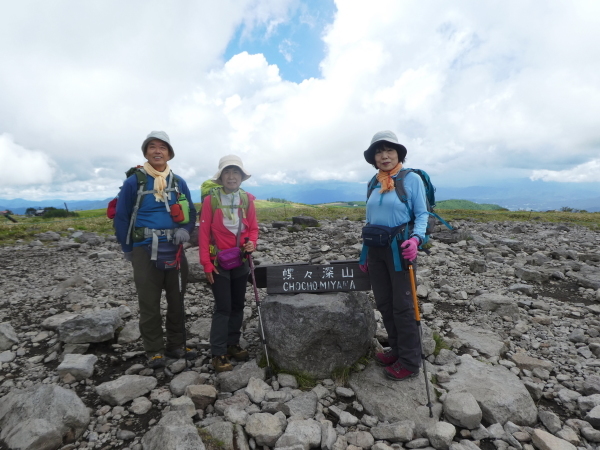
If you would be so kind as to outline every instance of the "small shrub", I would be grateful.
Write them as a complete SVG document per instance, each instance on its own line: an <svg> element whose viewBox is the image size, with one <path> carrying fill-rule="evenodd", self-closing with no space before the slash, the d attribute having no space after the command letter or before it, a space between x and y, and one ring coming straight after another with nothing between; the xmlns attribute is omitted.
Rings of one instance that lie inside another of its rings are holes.
<svg viewBox="0 0 600 450"><path fill-rule="evenodd" d="M433 338L435 342L435 348L433 354L436 356L440 353L441 349L450 349L449 345L444 341L442 336L438 333L433 332Z"/></svg>
<svg viewBox="0 0 600 450"><path fill-rule="evenodd" d="M43 217L44 219L53 218L79 217L79 214L75 212L71 212L64 209L48 208L44 213L42 217Z"/></svg>
<svg viewBox="0 0 600 450"><path fill-rule="evenodd" d="M198 427L198 433L202 440L207 450L223 450L226 448L224 442L220 440L213 437L207 429Z"/></svg>

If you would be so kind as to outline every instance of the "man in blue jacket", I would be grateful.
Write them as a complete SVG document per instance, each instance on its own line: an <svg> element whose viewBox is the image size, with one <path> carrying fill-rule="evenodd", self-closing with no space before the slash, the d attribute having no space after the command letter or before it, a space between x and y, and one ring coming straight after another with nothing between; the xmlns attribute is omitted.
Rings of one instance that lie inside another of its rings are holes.
<svg viewBox="0 0 600 450"><path fill-rule="evenodd" d="M152 131L143 142L142 151L147 161L139 172L128 177L120 191L114 221L117 239L122 247L125 259L132 262L140 314L140 331L150 368L165 367L167 358L196 358L196 352L184 347L184 323L181 297L186 290L188 267L184 252L180 252L181 262L182 290L180 294L177 269L170 269L171 264L182 244L188 241L195 225L196 213L186 182L171 171L167 163L175 156L168 135L162 131ZM179 194L184 194L189 204L189 221L182 225L175 221L173 215L179 206L173 207L177 202ZM166 326L166 346L164 342L160 304L162 289L166 292L167 303Z"/></svg>

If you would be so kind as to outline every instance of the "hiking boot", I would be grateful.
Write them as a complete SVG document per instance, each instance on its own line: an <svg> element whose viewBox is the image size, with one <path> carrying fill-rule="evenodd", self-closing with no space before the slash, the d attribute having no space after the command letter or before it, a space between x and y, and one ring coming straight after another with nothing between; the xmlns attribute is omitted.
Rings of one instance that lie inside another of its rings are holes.
<svg viewBox="0 0 600 450"><path fill-rule="evenodd" d="M249 356L249 355L248 351L241 348L238 343L238 345L228 346L227 350L227 354L232 357L236 359L238 361L244 361L248 360Z"/></svg>
<svg viewBox="0 0 600 450"><path fill-rule="evenodd" d="M402 366L398 360L395 363L390 366L385 367L384 372L387 377L391 379L396 381L400 381L416 377L419 371L415 372L410 371Z"/></svg>
<svg viewBox="0 0 600 450"><path fill-rule="evenodd" d="M220 372L229 371L233 370L233 367L229 361L226 355L221 355L219 356L213 356L212 360L211 362L216 372Z"/></svg>
<svg viewBox="0 0 600 450"><path fill-rule="evenodd" d="M169 358L177 359L181 359L186 358L184 359L191 360L196 359L198 355L197 351L186 347L184 352L184 348L177 348L166 351L165 355Z"/></svg>
<svg viewBox="0 0 600 450"><path fill-rule="evenodd" d="M148 367L153 369L165 367L166 365L166 360L163 354L161 353L155 353L157 354L152 354L148 355L148 364L147 362Z"/></svg>
<svg viewBox="0 0 600 450"><path fill-rule="evenodd" d="M379 352L375 354L375 360L378 365L383 366L389 366L396 362L398 360L398 356L393 355L392 351L391 349L387 349L382 352Z"/></svg>

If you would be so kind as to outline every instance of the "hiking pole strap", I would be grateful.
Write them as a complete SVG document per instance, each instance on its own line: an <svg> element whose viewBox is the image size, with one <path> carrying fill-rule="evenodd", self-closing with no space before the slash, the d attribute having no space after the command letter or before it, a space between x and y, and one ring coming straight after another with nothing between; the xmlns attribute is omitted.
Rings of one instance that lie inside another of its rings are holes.
<svg viewBox="0 0 600 450"><path fill-rule="evenodd" d="M393 239L392 240L391 246L394 264L394 267L396 272L403 271L402 264L402 262L400 254L398 238L396 237L399 235L395 235Z"/></svg>

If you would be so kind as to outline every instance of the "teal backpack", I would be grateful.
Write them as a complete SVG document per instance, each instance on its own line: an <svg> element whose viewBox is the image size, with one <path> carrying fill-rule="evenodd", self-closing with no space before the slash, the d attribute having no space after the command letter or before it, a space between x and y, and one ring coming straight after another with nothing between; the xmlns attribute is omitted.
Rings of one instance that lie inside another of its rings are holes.
<svg viewBox="0 0 600 450"><path fill-rule="evenodd" d="M452 230L452 226L433 211L436 205L435 196L436 189L431 182L429 175L423 170L419 169L402 169L397 175L395 179L395 189L399 199L406 205L413 222L414 220L414 214L409 205L406 191L404 185L404 178L411 172L417 174L422 179L425 189L426 196L427 210L429 217L424 241L421 243L421 247L429 241L429 238L432 233L437 219L449 229ZM367 192L367 201L378 182L375 175L369 182Z"/></svg>

